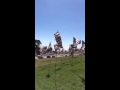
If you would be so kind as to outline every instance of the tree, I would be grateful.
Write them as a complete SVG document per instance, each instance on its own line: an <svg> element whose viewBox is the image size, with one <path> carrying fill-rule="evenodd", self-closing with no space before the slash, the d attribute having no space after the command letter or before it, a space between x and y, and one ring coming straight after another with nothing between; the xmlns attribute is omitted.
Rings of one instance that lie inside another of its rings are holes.
<svg viewBox="0 0 120 90"><path fill-rule="evenodd" d="M41 41L36 39L35 42L35 51L39 56L40 52L40 44L42 44Z"/></svg>
<svg viewBox="0 0 120 90"><path fill-rule="evenodd" d="M36 39L35 41L35 45L39 46L41 43L42 45L41 41Z"/></svg>

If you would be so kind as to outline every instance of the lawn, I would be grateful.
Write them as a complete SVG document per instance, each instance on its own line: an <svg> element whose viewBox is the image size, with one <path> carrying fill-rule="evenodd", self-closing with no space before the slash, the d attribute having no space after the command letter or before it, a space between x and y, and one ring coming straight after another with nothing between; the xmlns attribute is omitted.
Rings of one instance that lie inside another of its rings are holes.
<svg viewBox="0 0 120 90"><path fill-rule="evenodd" d="M75 56L74 58L68 57L60 57L56 59L56 58L45 59L41 59L35 60L35 90L85 90L85 56ZM56 66L55 64L56 62Z"/></svg>

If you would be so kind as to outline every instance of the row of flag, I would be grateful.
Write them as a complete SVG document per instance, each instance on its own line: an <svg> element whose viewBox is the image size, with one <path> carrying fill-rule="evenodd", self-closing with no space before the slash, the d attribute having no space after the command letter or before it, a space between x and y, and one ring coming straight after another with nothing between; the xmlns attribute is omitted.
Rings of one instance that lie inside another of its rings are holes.
<svg viewBox="0 0 120 90"><path fill-rule="evenodd" d="M62 52L63 50L62 40L59 32L58 31L54 34L55 38L57 44L54 45L54 49L57 50L61 48L62 48ZM73 48L77 48L77 45L80 44L81 44L81 40L74 37L73 38L73 44L70 46ZM85 49L85 43L82 39L82 45L81 49Z"/></svg>
<svg viewBox="0 0 120 90"><path fill-rule="evenodd" d="M54 46L55 51L59 50L60 52L60 47L62 49L61 52L65 51L62 44L62 41L60 33L57 31L54 35L56 43ZM77 45L82 43L82 45L80 49L80 50L84 50L85 48L85 43L82 39L82 42L81 40L74 37L73 38L73 44L71 44L71 48L77 48ZM42 52L46 53L44 52L51 53L52 50L51 41L48 46L48 49L47 46L46 46L41 49L41 53Z"/></svg>

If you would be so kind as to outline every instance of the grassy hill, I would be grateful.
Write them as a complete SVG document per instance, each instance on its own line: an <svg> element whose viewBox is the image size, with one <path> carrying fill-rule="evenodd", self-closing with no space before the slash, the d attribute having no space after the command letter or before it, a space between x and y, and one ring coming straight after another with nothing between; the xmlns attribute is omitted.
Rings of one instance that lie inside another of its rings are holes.
<svg viewBox="0 0 120 90"><path fill-rule="evenodd" d="M55 59L57 58L43 59L35 60L35 90L85 90L85 57L83 56L75 56L74 58L68 57L62 57ZM56 62L56 66L55 68L55 64ZM50 78L49 76L50 74Z"/></svg>

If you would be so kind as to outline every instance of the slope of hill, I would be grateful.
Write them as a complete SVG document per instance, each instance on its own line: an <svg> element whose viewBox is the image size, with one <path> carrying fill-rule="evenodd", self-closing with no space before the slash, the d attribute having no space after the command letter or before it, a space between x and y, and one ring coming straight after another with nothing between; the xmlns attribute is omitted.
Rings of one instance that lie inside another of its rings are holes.
<svg viewBox="0 0 120 90"><path fill-rule="evenodd" d="M68 57L62 57L55 59L57 58L49 59L39 60L35 60L35 90L84 90L85 88L84 89L85 85L84 87L85 81L85 57L83 56L75 56L74 58ZM47 76L49 73L50 77L47 77ZM55 68L55 64L56 62L56 66Z"/></svg>

